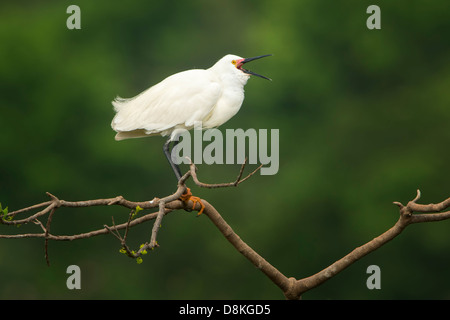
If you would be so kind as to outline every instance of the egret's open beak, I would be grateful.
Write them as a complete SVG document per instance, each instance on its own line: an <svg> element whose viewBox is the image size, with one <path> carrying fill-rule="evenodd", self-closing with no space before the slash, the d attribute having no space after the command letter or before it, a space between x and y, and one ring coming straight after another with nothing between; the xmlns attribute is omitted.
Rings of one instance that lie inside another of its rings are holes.
<svg viewBox="0 0 450 320"><path fill-rule="evenodd" d="M268 80L272 80L269 78L251 71L246 69L242 68L242 65L251 61L259 59L264 57L271 56L271 54L265 54L267 55L263 55L250 58L246 58L239 61L238 60L237 68L244 72L245 73L252 75L254 75Z"/></svg>

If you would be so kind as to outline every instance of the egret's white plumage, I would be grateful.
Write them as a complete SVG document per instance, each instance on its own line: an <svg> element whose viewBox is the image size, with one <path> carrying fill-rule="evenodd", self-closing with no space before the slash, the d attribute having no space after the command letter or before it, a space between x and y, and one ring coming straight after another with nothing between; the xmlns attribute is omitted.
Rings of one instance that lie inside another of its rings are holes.
<svg viewBox="0 0 450 320"><path fill-rule="evenodd" d="M117 133L115 139L119 140L149 136L160 134L164 136L170 135L170 140L174 139L181 129L191 130L196 122L201 122L203 129L216 127L226 122L238 112L244 99L244 87L251 74L259 75L248 70L242 69L242 65L247 62L264 56L246 59L234 55L226 55L210 68L205 70L197 69L181 72L168 77L159 83L151 87L135 97L128 99L117 98L112 102L116 113L111 125Z"/></svg>
<svg viewBox="0 0 450 320"><path fill-rule="evenodd" d="M178 144L178 134L182 131L191 129L200 122L202 128L206 129L219 126L227 121L238 112L244 99L244 86L251 75L255 75L263 78L270 79L241 67L246 63L269 55L266 55L245 59L235 55L226 55L210 68L205 70L195 69L182 72L172 75L138 95L129 99L116 98L113 103L116 114L111 123L112 128L117 132L115 139L120 140L157 135L170 136L163 148L166 157L172 167L178 182L181 177L180 167L171 160L170 144ZM182 198L183 201L199 201L200 199L191 195L189 190Z"/></svg>

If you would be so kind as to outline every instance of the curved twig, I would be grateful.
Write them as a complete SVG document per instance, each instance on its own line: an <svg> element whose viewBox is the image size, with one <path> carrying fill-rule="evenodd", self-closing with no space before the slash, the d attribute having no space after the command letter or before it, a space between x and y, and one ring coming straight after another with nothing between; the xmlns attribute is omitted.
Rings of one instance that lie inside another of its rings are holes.
<svg viewBox="0 0 450 320"><path fill-rule="evenodd" d="M190 173L192 177L194 182L200 187L207 188L216 188L231 187L235 187L239 185L241 183L245 181L255 174L258 170L260 170L263 165L263 163L252 172L248 174L245 178L241 179L247 162L247 158L245 158L244 162L241 166L240 171L235 181L233 182L225 183L209 184L201 182L198 178L196 172L197 169L194 163L191 162L190 167Z"/></svg>

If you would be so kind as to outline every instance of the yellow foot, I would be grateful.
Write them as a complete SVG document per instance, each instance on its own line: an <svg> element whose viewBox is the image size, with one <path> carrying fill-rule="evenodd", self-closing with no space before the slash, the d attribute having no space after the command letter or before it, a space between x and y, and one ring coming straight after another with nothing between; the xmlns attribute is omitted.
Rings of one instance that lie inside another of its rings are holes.
<svg viewBox="0 0 450 320"><path fill-rule="evenodd" d="M190 188L186 188L186 194L185 192L182 196L181 194L180 200L186 203L187 204L190 199L193 203L193 206L192 208L193 210L198 202L201 206L201 208L199 212L198 211L198 215L201 215L205 207L200 198L192 195Z"/></svg>

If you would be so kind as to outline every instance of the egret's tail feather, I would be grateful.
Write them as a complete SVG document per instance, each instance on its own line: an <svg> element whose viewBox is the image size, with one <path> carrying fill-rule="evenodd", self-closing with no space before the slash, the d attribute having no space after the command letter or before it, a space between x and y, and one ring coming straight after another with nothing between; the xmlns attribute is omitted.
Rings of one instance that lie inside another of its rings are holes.
<svg viewBox="0 0 450 320"><path fill-rule="evenodd" d="M146 134L146 130L142 129L136 129L138 130L128 131L118 132L115 137L115 140L119 141L122 140L134 138L148 137L149 135L150 134Z"/></svg>
<svg viewBox="0 0 450 320"><path fill-rule="evenodd" d="M129 99L122 98L118 96L112 101L112 104L114 108L115 112L118 112L121 108Z"/></svg>

